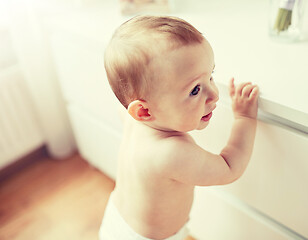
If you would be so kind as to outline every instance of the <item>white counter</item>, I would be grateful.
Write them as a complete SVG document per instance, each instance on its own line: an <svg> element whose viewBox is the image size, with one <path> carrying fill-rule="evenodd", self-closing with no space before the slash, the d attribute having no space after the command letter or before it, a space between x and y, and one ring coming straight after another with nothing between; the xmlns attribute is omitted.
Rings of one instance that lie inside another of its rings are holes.
<svg viewBox="0 0 308 240"><path fill-rule="evenodd" d="M308 41L288 44L273 41L268 35L268 18L267 14L268 0L252 1L237 0L233 1L193 1L189 3L182 0L182 6L176 6L174 12L170 14L184 18L198 28L211 43L215 53L216 68L214 77L221 91L221 101L228 101L227 86L231 76L235 77L236 82L250 81L259 85L260 89L260 118L273 120L306 133L308 132L308 70ZM49 24L71 31L93 40L102 48L107 44L115 28L130 17L124 17L120 15L117 3L108 2L103 4L99 7L87 9L64 16L60 16L49 20Z"/></svg>

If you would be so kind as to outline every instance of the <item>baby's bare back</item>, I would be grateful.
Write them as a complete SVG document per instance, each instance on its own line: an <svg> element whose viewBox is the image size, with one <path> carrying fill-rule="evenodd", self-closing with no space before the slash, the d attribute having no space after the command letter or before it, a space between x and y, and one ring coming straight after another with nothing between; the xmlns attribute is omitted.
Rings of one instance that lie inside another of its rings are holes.
<svg viewBox="0 0 308 240"><path fill-rule="evenodd" d="M124 219L136 232L145 237L157 239L163 239L173 235L182 228L188 220L193 198L194 186L184 184L169 178L164 173L164 167L169 156L166 156L168 146L167 142L172 140L163 138L165 136L158 136L149 131L141 125L131 122L126 124L126 128L119 156L118 170L113 200L120 213Z"/></svg>

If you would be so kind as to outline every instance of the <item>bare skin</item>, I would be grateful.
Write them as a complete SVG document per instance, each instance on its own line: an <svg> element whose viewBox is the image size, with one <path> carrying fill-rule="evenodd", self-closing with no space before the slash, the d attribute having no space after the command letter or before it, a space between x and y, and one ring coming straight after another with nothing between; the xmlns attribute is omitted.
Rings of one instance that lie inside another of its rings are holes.
<svg viewBox="0 0 308 240"><path fill-rule="evenodd" d="M163 57L153 62L151 67L159 72L164 81L150 93L148 100L137 100L131 103L125 116L125 124L122 144L119 155L118 170L113 200L115 205L126 222L139 234L145 237L155 239L164 239L173 235L181 229L188 220L193 200L194 186L204 186L228 184L239 178L243 173L248 163L252 152L256 128L258 87L246 82L235 87L233 78L230 82L230 93L234 115L234 122L229 141L221 153L216 155L206 151L197 145L187 132L195 129L202 130L208 125L218 100L218 92L211 74L215 65L213 52L209 44L205 41L201 44L183 47L171 51Z"/></svg>

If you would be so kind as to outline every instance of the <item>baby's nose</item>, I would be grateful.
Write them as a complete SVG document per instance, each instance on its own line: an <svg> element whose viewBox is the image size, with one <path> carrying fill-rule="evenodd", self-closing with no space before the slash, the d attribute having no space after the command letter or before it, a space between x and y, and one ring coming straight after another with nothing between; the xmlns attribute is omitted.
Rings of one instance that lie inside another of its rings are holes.
<svg viewBox="0 0 308 240"><path fill-rule="evenodd" d="M208 96L206 100L206 104L214 103L218 101L219 97L219 93L217 88L215 89L210 89L212 90L208 92Z"/></svg>

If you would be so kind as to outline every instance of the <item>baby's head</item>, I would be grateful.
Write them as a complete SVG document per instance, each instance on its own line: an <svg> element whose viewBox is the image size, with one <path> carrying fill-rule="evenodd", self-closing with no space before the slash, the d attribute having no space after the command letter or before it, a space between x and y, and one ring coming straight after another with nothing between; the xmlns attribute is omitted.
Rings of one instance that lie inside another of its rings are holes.
<svg viewBox="0 0 308 240"><path fill-rule="evenodd" d="M188 120L179 118L177 122L168 124L168 112L177 111L178 104L181 104L183 110L190 111L189 106L190 104L188 100L192 100L196 103L196 97L201 89L201 84L191 87L190 82L206 76L210 79L214 64L214 58L212 48L200 32L190 24L179 18L166 16L162 17L156 16L139 16L131 19L120 26L114 34L105 52L105 67L108 79L112 89L119 100L122 104L135 119L162 130L173 131L187 131L204 128L199 126L188 126L180 121ZM217 101L218 95L217 88L215 87L216 96L212 97ZM203 106L202 114L208 113ZM187 95L180 95L188 91ZM187 112L187 114L195 114Z"/></svg>

